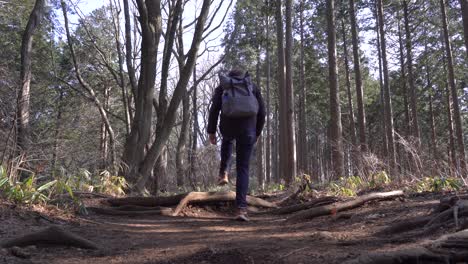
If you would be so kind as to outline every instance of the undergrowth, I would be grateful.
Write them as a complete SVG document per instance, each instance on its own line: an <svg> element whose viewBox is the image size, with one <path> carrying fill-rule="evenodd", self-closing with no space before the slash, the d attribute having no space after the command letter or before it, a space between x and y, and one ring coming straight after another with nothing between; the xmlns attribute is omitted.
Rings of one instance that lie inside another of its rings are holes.
<svg viewBox="0 0 468 264"><path fill-rule="evenodd" d="M75 175L66 175L66 173L60 173L60 176L50 177L43 176L39 178L36 174L32 173L27 177L22 180L17 170L12 172L6 170L6 166L0 165L0 197L19 204L45 204L55 198L65 195L70 197L75 204L81 204L73 193L78 192L95 192L117 196L121 196L125 194L124 190L129 186L123 177L111 175L108 171L103 171L97 174L93 174L86 170L81 170Z"/></svg>

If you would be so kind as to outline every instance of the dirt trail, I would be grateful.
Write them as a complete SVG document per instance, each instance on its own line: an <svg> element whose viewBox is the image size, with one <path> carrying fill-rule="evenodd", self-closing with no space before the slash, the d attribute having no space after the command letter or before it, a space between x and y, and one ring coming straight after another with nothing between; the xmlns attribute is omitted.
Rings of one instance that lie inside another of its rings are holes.
<svg viewBox="0 0 468 264"><path fill-rule="evenodd" d="M319 217L311 221L295 224L284 224L282 216L251 216L252 221L246 223L231 220L226 212L217 213L204 208L190 207L187 214L192 215L197 214L198 217L179 217L147 216L139 218L92 215L82 218L75 218L70 222L63 222L62 226L72 232L87 238L101 246L100 250L87 250L59 247L32 247L24 249L28 255L25 259L15 257L4 250L0 253L0 263L170 263L334 263L342 263L355 258L364 252L385 251L403 248L421 243L425 240L440 236L444 230L429 234L425 237L398 236L378 237L372 235L389 224L425 214L437 203L440 196L430 195L400 200L373 202L354 210L333 216ZM0 230L2 240L42 228L51 224L40 217L32 217L28 212L19 218L16 212L4 213L8 210L3 207Z"/></svg>

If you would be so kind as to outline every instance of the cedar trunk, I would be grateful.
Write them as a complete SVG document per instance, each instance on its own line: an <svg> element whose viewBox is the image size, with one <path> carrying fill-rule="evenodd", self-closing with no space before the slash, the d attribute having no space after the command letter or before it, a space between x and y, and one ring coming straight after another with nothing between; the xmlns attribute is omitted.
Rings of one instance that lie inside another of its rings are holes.
<svg viewBox="0 0 468 264"><path fill-rule="evenodd" d="M329 78L330 100L330 114L331 118L330 123L330 140L332 155L333 169L334 173L333 177L337 179L339 177L344 176L344 156L342 142L342 135L341 112L339 94L337 70L336 53L336 37L335 14L335 0L329 0L327 5L328 19L328 56Z"/></svg>

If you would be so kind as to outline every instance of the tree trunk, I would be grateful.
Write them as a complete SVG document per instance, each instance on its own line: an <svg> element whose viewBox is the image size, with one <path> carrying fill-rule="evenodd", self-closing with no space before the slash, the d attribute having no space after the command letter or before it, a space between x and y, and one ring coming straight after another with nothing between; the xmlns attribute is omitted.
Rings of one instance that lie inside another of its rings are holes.
<svg viewBox="0 0 468 264"><path fill-rule="evenodd" d="M356 131L354 113L352 98L351 86L350 79L349 69L348 58L348 52L346 36L346 31L344 21L344 17L341 22L342 22L342 29L343 47L344 51L343 51L345 67L345 76L347 92L348 106L349 115L350 137L352 145L352 149L353 148L357 146Z"/></svg>
<svg viewBox="0 0 468 264"><path fill-rule="evenodd" d="M166 113L162 119L158 118L157 123L156 135L155 140L144 159L142 163L138 164L138 180L134 188L139 192L143 191L147 180L154 165L169 137L176 118L175 114L178 107L186 92L187 85L197 59L199 47L202 40L206 22L212 1L208 0L204 0L197 21L190 50L188 51L185 64L180 73L180 78L175 87L172 98L167 108ZM172 52L172 47L166 49L166 52ZM154 74L156 69L152 68ZM163 124L157 124L161 122Z"/></svg>
<svg viewBox="0 0 468 264"><path fill-rule="evenodd" d="M351 23L351 28L353 47L354 67L356 87L356 93L358 112L358 117L359 135L361 147L361 151L365 152L369 148L367 147L366 126L366 121L364 103L364 99L362 79L360 64L359 46L358 33L355 10L355 5L354 0L349 0L349 8Z"/></svg>
<svg viewBox="0 0 468 264"><path fill-rule="evenodd" d="M153 171L153 175L154 179L153 184L153 194L157 197L158 193L164 190L163 186L163 182L165 181L167 175L168 155L168 151L166 146L164 146L154 166Z"/></svg>
<svg viewBox="0 0 468 264"><path fill-rule="evenodd" d="M293 66L292 62L293 56L293 37L292 18L293 0L286 0L286 50L285 54L286 82L286 109L285 107L286 115L286 124L287 138L286 143L287 153L286 166L287 170L285 170L288 179L290 184L294 179L297 174L296 158L296 140L295 129L294 106L293 75Z"/></svg>
<svg viewBox="0 0 468 264"><path fill-rule="evenodd" d="M341 112L339 93L337 70L336 53L336 37L335 14L335 0L332 0L327 1L328 39L328 57L330 100L330 114L331 118L330 123L330 141L332 152L332 158L334 175L332 176L336 179L344 175L344 156L342 142L342 135Z"/></svg>
<svg viewBox="0 0 468 264"><path fill-rule="evenodd" d="M278 73L277 78L278 87L277 87L279 99L279 107L278 111L279 117L279 127L278 148L279 160L278 175L284 178L287 186L289 186L291 179L289 179L286 173L287 168L286 166L286 162L288 154L286 144L287 146L286 117L286 105L285 88L286 90L285 81L285 60L283 44L284 38L283 26L282 5L282 0L276 0L276 16L277 38Z"/></svg>
<svg viewBox="0 0 468 264"><path fill-rule="evenodd" d="M272 154L272 150L271 143L272 145L271 125L270 114L271 116L270 99L270 88L271 70L270 47L269 37L267 37L266 40L266 71L267 69L266 77L266 94L267 92L266 99L266 130L267 134L265 140L266 149L265 158L266 176L266 180L268 184L272 182L272 171L271 164ZM267 30L267 35L270 36L270 18L268 15L266 24Z"/></svg>
<svg viewBox="0 0 468 264"><path fill-rule="evenodd" d="M451 170L457 171L458 169L456 155L456 151L454 134L453 123L452 102L451 97L452 99L451 92L448 82L448 78L446 62L446 56L444 53L443 60L444 72L446 76L445 80L444 78L445 84L446 97L447 115L447 121L449 133L449 159L452 161L448 163L451 164Z"/></svg>
<svg viewBox="0 0 468 264"><path fill-rule="evenodd" d="M17 127L17 146L20 152L27 153L31 143L29 118L30 114L30 93L31 75L32 77L31 68L32 61L31 58L32 52L33 36L42 18L44 12L45 0L36 0L35 4L31 13L26 27L23 33L20 53L21 57L20 74L20 87L17 100L17 115L16 119Z"/></svg>
<svg viewBox="0 0 468 264"><path fill-rule="evenodd" d="M390 80L389 75L387 58L386 49L386 43L384 25L383 9L382 0L377 0L377 9L379 21L380 33L380 41L382 57L383 68L384 82L384 95L385 99L386 119L386 125L388 145L388 159L390 167L390 173L394 176L397 172L395 151L394 134L393 113L392 106L391 93L389 84Z"/></svg>
<svg viewBox="0 0 468 264"><path fill-rule="evenodd" d="M306 131L307 127L306 110L306 95L304 65L304 40L305 42L304 33L304 0L301 0L300 6L300 68L299 75L300 73L299 81L300 79L299 101L298 105L299 109L298 113L299 117L298 130L298 143L299 143L297 147L298 151L298 169L299 174L305 173L309 173L307 167L308 146L307 141L307 135Z"/></svg>
<svg viewBox="0 0 468 264"><path fill-rule="evenodd" d="M405 136L409 136L411 133L411 127L409 114L410 112L408 102L408 98L407 83L405 69L405 63L403 45L403 41L400 22L399 20L398 25L398 31L399 45L400 59L401 81L403 96L404 111L405 119Z"/></svg>
<svg viewBox="0 0 468 264"><path fill-rule="evenodd" d="M190 176L189 176L192 183L194 183L196 179L196 168L197 156L198 138L197 134L199 129L198 118L197 94L197 86L196 83L193 90L192 101L192 108L193 106L192 117L193 121L192 125L193 129L192 134L192 144L190 154ZM194 84L196 81L196 66L195 64L193 71L193 78Z"/></svg>
<svg viewBox="0 0 468 264"><path fill-rule="evenodd" d="M381 122L381 127L383 151L383 154L386 158L388 155L388 141L386 131L386 118L387 114L385 106L384 93L383 73L382 66L382 55L380 41L380 33L378 16L377 11L377 7L375 10L376 27L377 41L378 60L379 66L379 76L380 98L381 111L382 115Z"/></svg>
<svg viewBox="0 0 468 264"><path fill-rule="evenodd" d="M122 49L120 41L120 33L121 29L120 26L120 22L119 11L117 12L114 11L113 0L109 0L112 16L112 20L114 28L115 40L118 58L119 70L119 85L121 89L122 95L122 102L124 110L124 116L126 132L127 136L130 132L130 126L131 122L130 107L128 103L128 97L126 85L124 77L124 61L122 53Z"/></svg>
<svg viewBox="0 0 468 264"><path fill-rule="evenodd" d="M145 157L145 147L150 140L151 132L154 88L155 84L157 58L159 41L162 33L162 20L160 4L160 0L151 0L147 1L139 0L137 4L140 15L139 20L141 28L141 61L140 72L135 99L135 113L132 124L130 133L125 142L122 160L123 164L123 169L121 173L126 176L127 181L134 183L138 178L138 170ZM128 60L128 53L127 56L127 66L129 65ZM128 42L127 44L127 54L128 52Z"/></svg>
<svg viewBox="0 0 468 264"><path fill-rule="evenodd" d="M432 97L433 91L432 82L430 72L429 65L426 60L426 66L425 64L426 72L427 88L429 95L429 121L431 129L431 144L430 148L432 153L432 157L433 161L437 161L438 159L438 155L437 138L435 122L433 104L433 95ZM425 45L425 51L427 57L429 55L428 46L426 42Z"/></svg>
<svg viewBox="0 0 468 264"><path fill-rule="evenodd" d="M445 0L440 0L440 4L442 17L442 22L444 35L446 56L447 60L448 74L448 81L451 92L454 113L455 129L456 135L460 162L461 170L460 172L463 176L467 170L465 158L465 152L463 131L463 127L460 110L458 95L455 81L454 68L450 37L448 30L448 26L446 13Z"/></svg>
<svg viewBox="0 0 468 264"><path fill-rule="evenodd" d="M462 16L463 22L464 34L465 48L468 56L468 0L459 0L461 5Z"/></svg>
<svg viewBox="0 0 468 264"><path fill-rule="evenodd" d="M123 0L124 6L125 28L125 37L126 59L126 63L128 74L130 81L131 88L134 101L135 103L137 100L136 98L137 94L137 88L138 84L137 83L135 70L133 66L133 58L132 54L133 52L132 48L131 27L130 11L129 7L128 0Z"/></svg>
<svg viewBox="0 0 468 264"><path fill-rule="evenodd" d="M256 147L256 171L259 189L263 190L264 188L265 177L263 164L264 164L263 160L264 156L263 149L263 137L261 134L257 140ZM257 37L257 42L258 42L257 50L257 54L256 77L256 83L259 89L261 90L260 66L261 63L260 58L261 49L260 46L260 41L261 37ZM257 27L257 36L260 34L260 30Z"/></svg>
<svg viewBox="0 0 468 264"><path fill-rule="evenodd" d="M190 106L189 101L190 97L188 93L182 101L182 121L179 138L176 151L176 167L177 173L176 182L178 187L183 187L184 183L184 179L186 172L186 164L184 159L184 155L186 152L186 144L189 132Z"/></svg>
<svg viewBox="0 0 468 264"><path fill-rule="evenodd" d="M411 106L412 122L412 129L413 135L416 139L417 149L420 145L420 135L418 118L417 109L417 105L416 90L414 78L413 73L413 67L412 46L411 33L409 23L409 18L408 5L407 0L403 0L404 14L404 18L406 41L406 52L407 58L408 76L408 80L410 91Z"/></svg>

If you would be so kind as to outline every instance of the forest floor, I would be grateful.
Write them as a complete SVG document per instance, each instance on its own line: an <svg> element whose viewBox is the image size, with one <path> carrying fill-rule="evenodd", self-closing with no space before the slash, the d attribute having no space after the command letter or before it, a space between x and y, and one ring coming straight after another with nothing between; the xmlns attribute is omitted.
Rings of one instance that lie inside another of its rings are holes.
<svg viewBox="0 0 468 264"><path fill-rule="evenodd" d="M443 194L427 194L384 201L370 202L358 208L331 216L324 216L288 225L283 220L287 217L279 215L251 215L251 222L240 222L232 220L232 212L225 206L188 206L179 217L157 216L142 216L136 217L95 215L79 216L59 210L54 206L40 207L22 207L0 200L0 242L53 225L58 225L71 232L83 236L99 245L99 250L88 250L69 247L59 247L31 246L14 250L0 249L0 263L55 263L59 264L78 263L227 263L340 263L357 258L361 254L378 251L391 251L411 247L439 237L455 230L439 229L434 232L412 236L408 233L383 236L378 236L374 233L391 224L427 214L433 209ZM100 198L89 198L82 201L87 204L96 205L100 204Z"/></svg>

